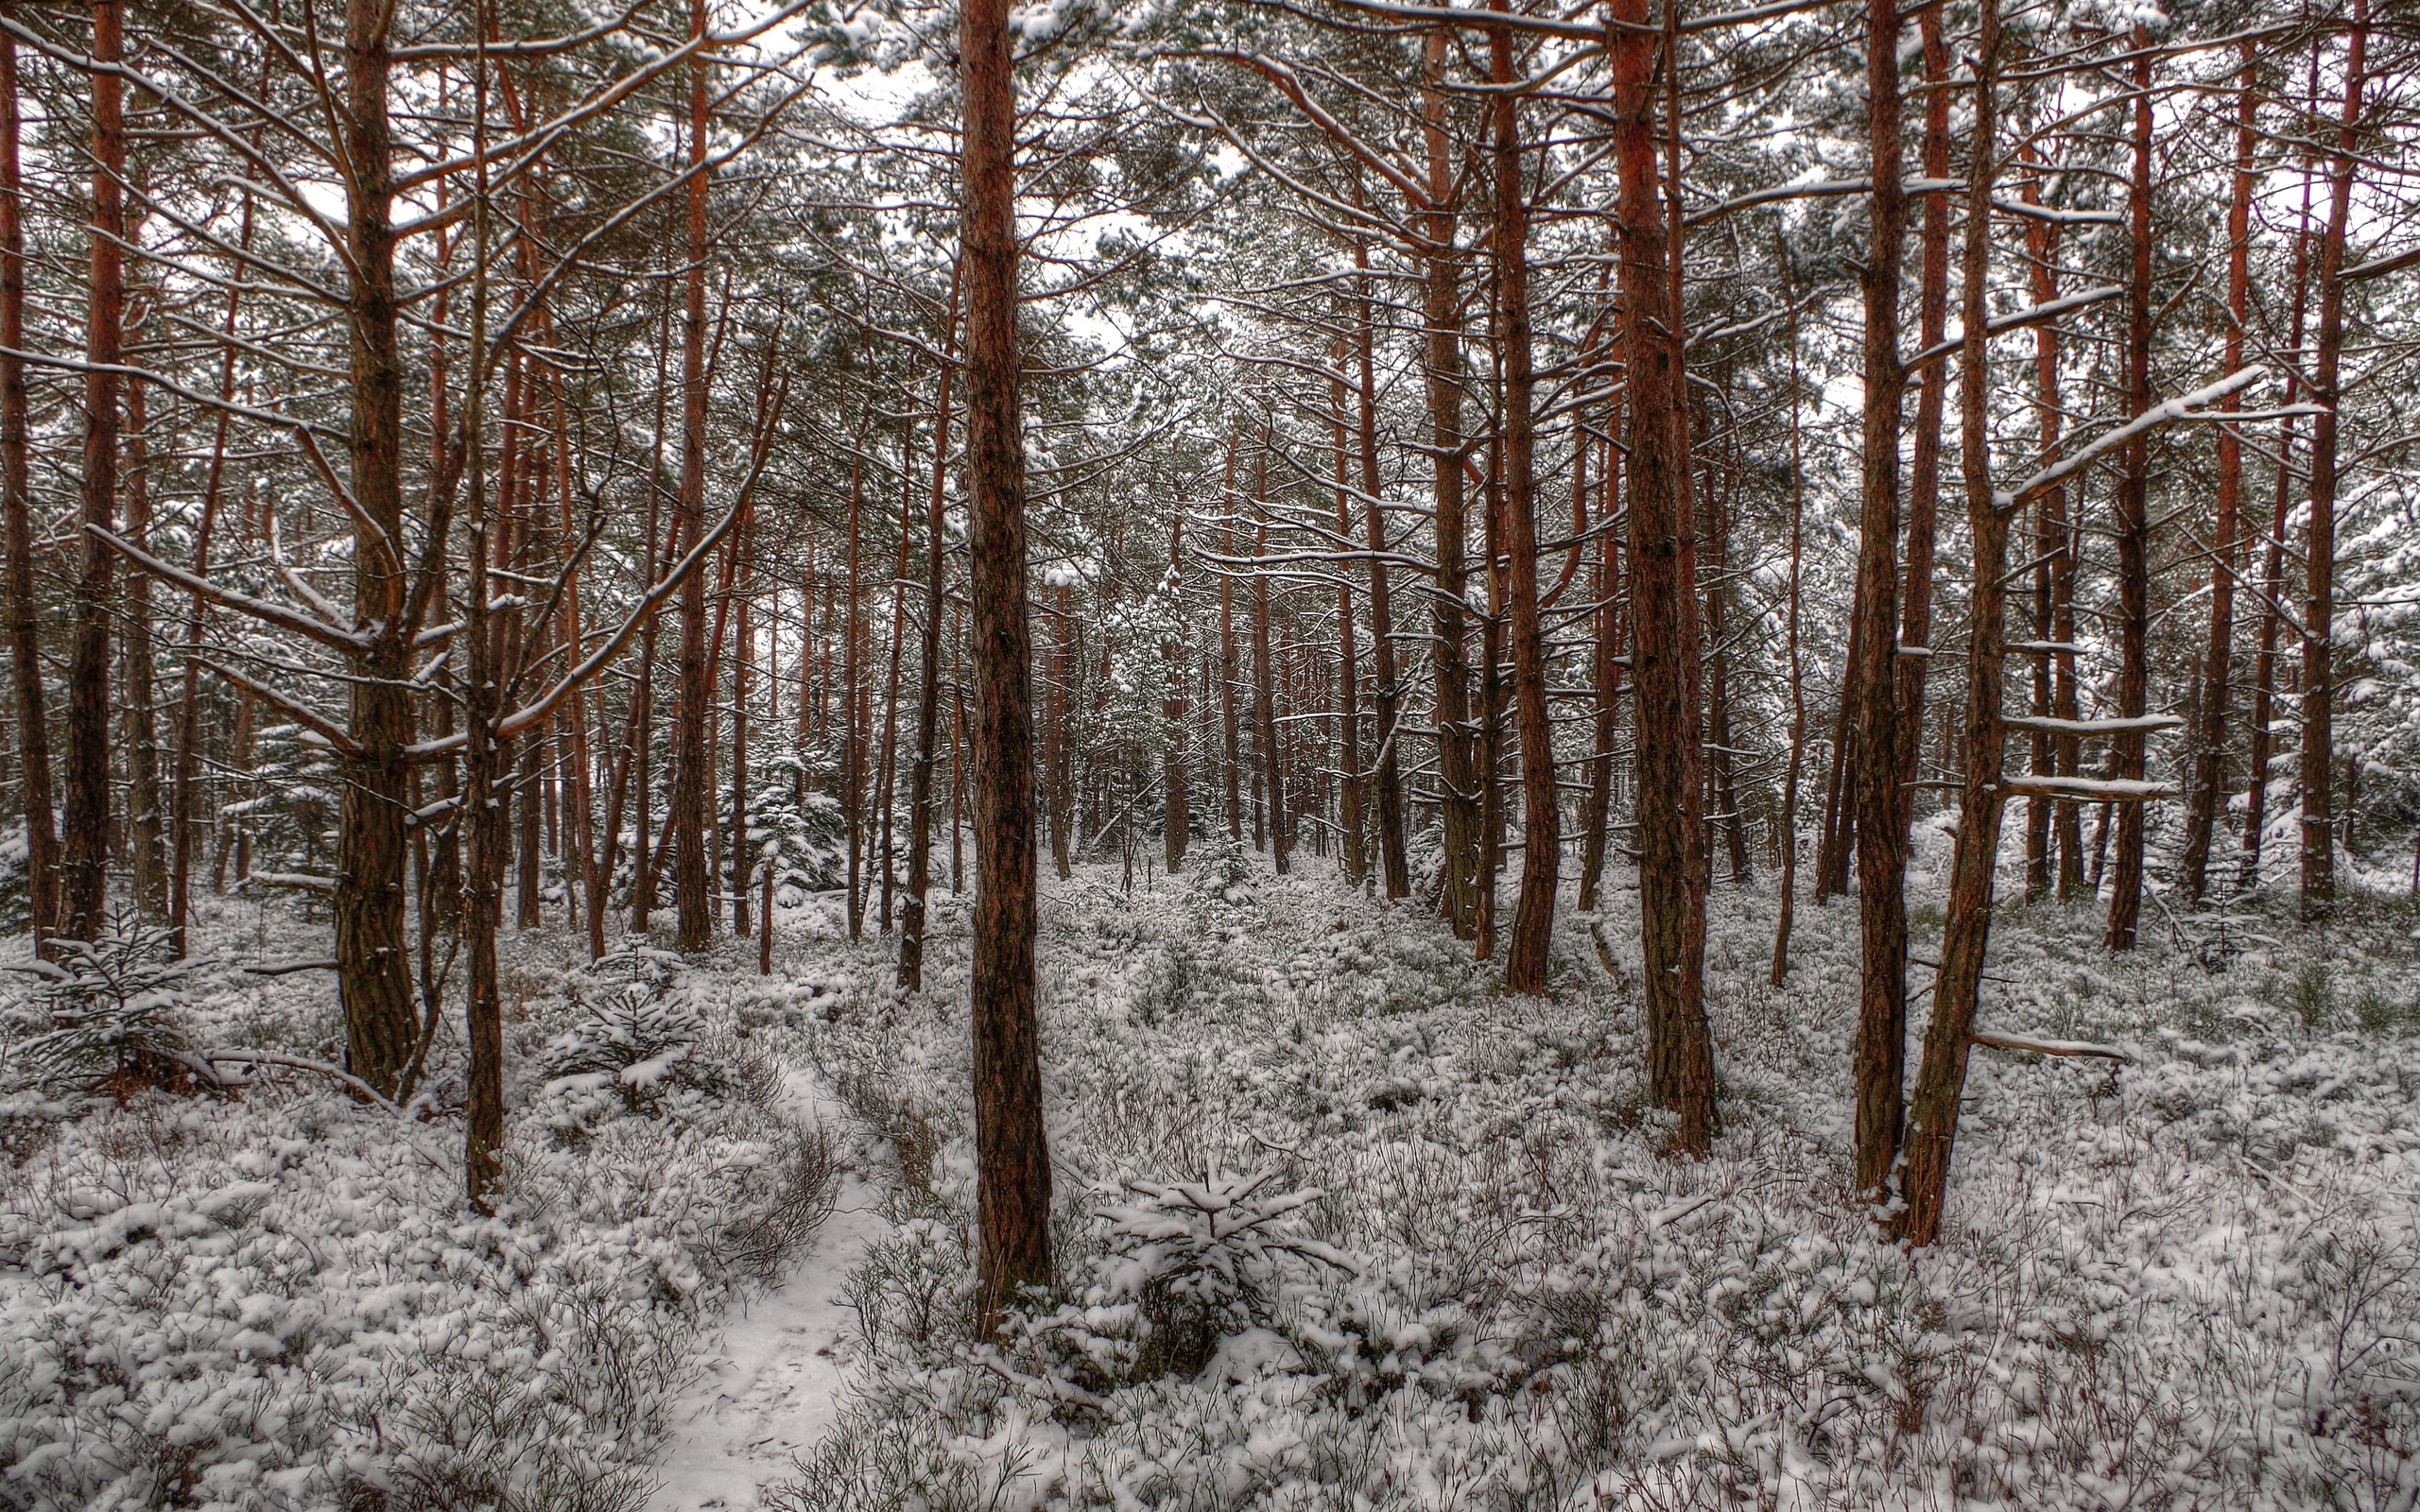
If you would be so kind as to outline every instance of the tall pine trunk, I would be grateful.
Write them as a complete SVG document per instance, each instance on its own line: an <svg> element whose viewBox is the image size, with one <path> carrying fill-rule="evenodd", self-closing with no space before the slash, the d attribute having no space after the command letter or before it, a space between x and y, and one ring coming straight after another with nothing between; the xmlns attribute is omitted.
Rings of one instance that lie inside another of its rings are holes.
<svg viewBox="0 0 2420 1512"><path fill-rule="evenodd" d="M705 587L701 572L691 572L679 590L680 619L670 803L672 863L677 944L683 951L701 949L713 939L714 917L705 834L713 757L706 737L707 665ZM690 63L687 121L689 156L686 207L687 265L684 270L682 381L682 450L674 559L683 559L703 535L708 386L705 365L705 266L708 249L707 64L700 59ZM690 37L702 37L706 28L705 0L691 0Z"/></svg>
<svg viewBox="0 0 2420 1512"><path fill-rule="evenodd" d="M2187 840L2180 868L2187 896L2197 902L2205 895L2210 853L2225 786L2224 759L2231 689L2234 601L2238 569L2242 476L2240 438L2234 425L2220 424L2217 438L2217 514L2211 573L2211 601L2200 694ZM2228 222L2227 324L2223 339L2222 371L2232 373L2242 367L2249 306L2250 215L2255 178L2253 154L2256 144L2257 76L2256 43L2244 43L2235 173ZM2229 412L2240 407L2239 392L2229 392L2221 407Z"/></svg>
<svg viewBox="0 0 2420 1512"><path fill-rule="evenodd" d="M1025 1288L1048 1286L1053 1279L1050 1224L1051 1174L1043 1119L1034 958L1037 894L1022 421L1020 413L1014 149L1015 106L1005 0L969 0L961 7L959 47L964 115L960 267L966 293L967 451L975 677L977 692L974 749L977 832L977 892L973 923L972 1005L981 1311L989 1330Z"/></svg>
<svg viewBox="0 0 2420 1512"><path fill-rule="evenodd" d="M0 32L0 529L5 529L5 594L18 725L23 813L27 832L28 895L34 948L45 959L59 926L60 857L54 816L48 727L32 580L29 453L29 404L23 352L26 288L23 185L20 154L21 129L16 52L13 39Z"/></svg>
<svg viewBox="0 0 2420 1512"><path fill-rule="evenodd" d="M1901 24L1896 0L1872 0L1866 36L1869 146L1871 158L1870 249L1861 276L1864 304L1862 449L1859 543L1853 614L1857 622L1858 694L1852 774L1855 785L1861 968L1859 1008L1854 1056L1856 1183L1860 1201L1882 1203L1893 1174L1902 1124L1906 1011L1905 833L1901 827L1895 661L1900 483L1900 402L1904 380L1896 343L1906 207L1901 183L1901 108L1896 44Z"/></svg>
<svg viewBox="0 0 2420 1512"><path fill-rule="evenodd" d="M2006 786L2002 780L2005 728L2002 713L2006 589L2003 568L2011 512L1994 495L1991 480L1988 392L1988 268L1999 23L1996 0L1981 0L1963 270L1961 356L1961 456L1973 559L1964 743L1966 759L1941 960L1920 1068L1910 1105L1902 1185L1908 1203L1896 1219L1897 1234L1913 1247L1932 1244L1940 1228L1989 932Z"/></svg>
<svg viewBox="0 0 2420 1512"><path fill-rule="evenodd" d="M2339 483L2339 387L2343 341L2344 265L2356 147L2359 144L2368 31L2367 0L2354 0L2343 107L2335 156L2329 169L2330 213L2319 248L2318 318L2310 387L2312 402L2321 407L2313 420L2301 689L2301 903L2306 918L2325 911L2335 894L2332 782L2334 776L2332 624L2334 612L2335 521Z"/></svg>
<svg viewBox="0 0 2420 1512"><path fill-rule="evenodd" d="M61 935L70 939L96 940L106 921L110 823L110 639L113 555L91 530L113 527L117 480L121 350L124 299L121 246L125 237L123 84L116 66L123 62L122 0L95 0L93 54L103 67L92 75L93 204L90 237L81 522L85 528L78 578L73 595L73 634L68 696Z"/></svg>
<svg viewBox="0 0 2420 1512"><path fill-rule="evenodd" d="M1627 436L1635 723L1638 867L1651 1098L1678 1114L1675 1149L1699 1156L1710 1149L1715 1119L1712 1043L1703 998L1706 894L1697 608L1685 567L1693 550L1683 480L1688 455L1679 312L1673 301L1672 253L1655 153L1655 37L1647 28L1647 0L1613 0L1614 142L1619 175L1621 340L1629 367Z"/></svg>
<svg viewBox="0 0 2420 1512"><path fill-rule="evenodd" d="M1421 220L1425 337L1423 354L1434 474L1433 530L1438 570L1432 636L1442 840L1441 912L1460 938L1476 938L1479 929L1481 823L1476 733L1472 727L1466 654L1464 543L1467 531L1465 496L1464 369L1456 246L1455 172L1443 81L1450 43L1444 30L1432 31L1426 43L1423 123L1427 204Z"/></svg>
<svg viewBox="0 0 2420 1512"><path fill-rule="evenodd" d="M1544 994L1560 872L1560 801L1546 686L1546 656L1540 612L1534 468L1533 367L1527 243L1529 206L1523 178L1517 94L1512 91L1512 36L1506 27L1491 31L1490 49L1494 96L1494 165L1497 193L1495 248L1503 344L1504 402L1504 532L1510 592L1512 687L1524 793L1523 858L1520 887L1506 966L1506 986L1514 992ZM1503 11L1510 0L1492 0L1492 9Z"/></svg>
<svg viewBox="0 0 2420 1512"><path fill-rule="evenodd" d="M2139 720L2147 711L2149 680L2150 579L2148 503L2150 456L2148 436L2137 435L2124 446L2114 499L2118 553L2119 668L2118 698L2119 717ZM2130 420L2142 416L2152 405L2150 364L2152 330L2151 39L2147 28L2137 25L2134 34L2133 167L2128 204L2132 256L2127 288L2126 412ZM2117 853L2104 942L2111 951L2132 950L2136 939L2144 875L2146 804L2119 803L2116 816ZM2117 734L2110 751L2113 777L2138 782L2144 777L2146 736L2137 729Z"/></svg>

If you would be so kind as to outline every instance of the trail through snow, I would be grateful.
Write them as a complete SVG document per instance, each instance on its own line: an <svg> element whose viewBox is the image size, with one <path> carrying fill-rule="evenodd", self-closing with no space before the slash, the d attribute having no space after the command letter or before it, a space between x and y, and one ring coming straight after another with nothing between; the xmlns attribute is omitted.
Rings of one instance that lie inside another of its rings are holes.
<svg viewBox="0 0 2420 1512"><path fill-rule="evenodd" d="M835 1209L778 1288L735 1303L700 1377L671 1408L672 1432L659 1465L662 1480L650 1512L739 1511L758 1506L763 1486L793 1474L796 1457L835 1423L843 1387L844 1336L854 1317L844 1291L847 1280L872 1244L889 1230L879 1179L869 1179L862 1156L856 1168L845 1172ZM847 1115L823 1087L794 1072L793 1090L798 1103L827 1127L844 1126Z"/></svg>

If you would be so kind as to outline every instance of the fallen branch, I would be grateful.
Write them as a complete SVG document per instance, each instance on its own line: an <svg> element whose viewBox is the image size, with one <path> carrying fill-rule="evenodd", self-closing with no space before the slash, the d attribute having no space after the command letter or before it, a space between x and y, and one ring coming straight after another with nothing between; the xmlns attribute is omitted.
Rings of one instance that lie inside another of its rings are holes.
<svg viewBox="0 0 2420 1512"><path fill-rule="evenodd" d="M332 959L323 959L285 963L262 966L246 966L239 969L246 974L263 977L278 977L309 971L338 970L339 963Z"/></svg>
<svg viewBox="0 0 2420 1512"><path fill-rule="evenodd" d="M337 885L335 878L305 874L254 870L237 882L237 889L255 884L266 886L284 886L329 892L335 892Z"/></svg>
<svg viewBox="0 0 2420 1512"><path fill-rule="evenodd" d="M196 1054L193 1058L212 1067L220 1062L274 1066L311 1072L337 1080L358 1095L389 1112L400 1115L400 1109L394 1102L351 1073L330 1063L275 1053L239 1050L206 1050Z"/></svg>
<svg viewBox="0 0 2420 1512"><path fill-rule="evenodd" d="M2111 1046L2089 1042L2044 1039L1996 1030L1976 1029L1969 1037L1972 1043L1997 1049L2033 1053L2057 1057L2079 1057L2106 1058L2121 1062L2132 1062L2134 1058L2130 1054Z"/></svg>

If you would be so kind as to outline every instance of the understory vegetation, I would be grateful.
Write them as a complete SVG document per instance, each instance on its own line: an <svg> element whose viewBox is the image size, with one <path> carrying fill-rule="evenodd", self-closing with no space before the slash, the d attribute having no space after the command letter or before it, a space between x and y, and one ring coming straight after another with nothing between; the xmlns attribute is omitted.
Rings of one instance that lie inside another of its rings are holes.
<svg viewBox="0 0 2420 1512"><path fill-rule="evenodd" d="M81 1013L40 1034L77 1044L79 1057L27 1056L46 1040L10 1036L0 1132L0 1505L12 1507L537 1508L613 1512L646 1506L665 1410L734 1289L771 1280L824 1215L837 1170L831 1131L802 1121L786 1091L778 1024L750 1022L716 976L641 952L564 971L560 938L527 938L508 1025L517 1052L505 1176L491 1217L461 1205L459 1035L440 1037L409 1117L362 1099L316 1063L342 1036L332 991L244 974L230 951L168 968L151 960L141 1019L154 1054L186 1046L187 1074L138 1081L104 1059L130 1015ZM55 975L22 970L10 1020L52 1022ZM140 931L94 949L121 971L154 955L158 940ZM208 1076L202 1046L267 1058L218 1062L224 1079ZM60 1075L61 1059L108 1075ZM278 917L280 944L302 933Z"/></svg>
<svg viewBox="0 0 2420 1512"><path fill-rule="evenodd" d="M1595 950L1591 924L1626 942L1625 893L1557 936L1552 999L1505 997L1428 921L1311 879L1171 880L1130 891L1101 870L1058 891L1043 921L1045 1057L1060 1187L1061 1293L1026 1312L997 1348L975 1342L971 1110L959 962L923 996L897 998L873 954L843 952L784 1002L807 1002L815 1063L898 1151L897 1227L855 1280L861 1387L845 1421L774 1501L794 1512L922 1508L2191 1507L2410 1507L2420 1482L2420 1059L2411 911L2384 904L2314 933L2258 904L2189 917L2130 958L2106 955L2080 906L2011 909L1995 936L1987 1023L2117 1042L2131 1063L1976 1052L1948 1230L1915 1260L1884 1242L1851 1200L1847 1091L1856 965L1853 912L1813 910L1787 988L1762 986L1772 897L1748 893L1716 914L1707 967L1726 1122L1711 1160L1670 1161L1642 1083L1635 956Z"/></svg>

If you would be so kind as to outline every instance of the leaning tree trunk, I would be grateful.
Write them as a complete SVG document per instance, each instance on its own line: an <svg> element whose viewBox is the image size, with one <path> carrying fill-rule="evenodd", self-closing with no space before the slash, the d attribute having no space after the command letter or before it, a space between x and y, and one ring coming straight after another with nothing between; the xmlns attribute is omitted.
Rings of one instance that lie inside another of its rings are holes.
<svg viewBox="0 0 2420 1512"><path fill-rule="evenodd" d="M105 923L110 830L110 626L113 555L93 532L112 527L116 494L123 304L122 247L127 230L122 190L125 163L122 77L123 15L121 0L95 0L93 49L102 67L92 76L93 197L90 245L81 520L86 531L73 603L74 632L69 677L61 936L72 939L95 940Z"/></svg>
<svg viewBox="0 0 2420 1512"><path fill-rule="evenodd" d="M966 291L967 450L975 677L978 693L974 746L978 834L977 899L973 925L972 1005L981 1314L988 1333L1026 1289L1047 1286L1053 1279L1050 1224L1051 1174L1043 1119L1035 970L1037 880L1022 426L1020 414L1014 150L1015 109L1006 0L967 0L960 11L960 67L964 112L960 264Z"/></svg>
<svg viewBox="0 0 2420 1512"><path fill-rule="evenodd" d="M1988 395L1988 265L1999 24L1996 0L1981 0L1963 272L1961 379L1961 455L1975 574L1969 603L1969 673L1965 715L1965 774L1934 1003L1909 1116L1902 1182L1908 1203L1896 1219L1898 1236L1914 1247L1928 1246L1939 1233L1989 931L2006 786L2001 778L2005 732L2001 711L2006 599L2004 562L2010 517L2020 500L2003 509L1991 486Z"/></svg>
<svg viewBox="0 0 2420 1512"><path fill-rule="evenodd" d="M1629 366L1627 443L1631 552L1641 938L1647 1002L1651 1098L1680 1115L1673 1144L1681 1153L1704 1154L1711 1146L1715 1117L1712 1044L1704 1005L1705 877L1697 609L1685 571L1691 534L1681 477L1688 463L1682 355L1655 150L1654 36L1647 27L1647 0L1614 0L1615 144L1619 174L1621 339Z"/></svg>

